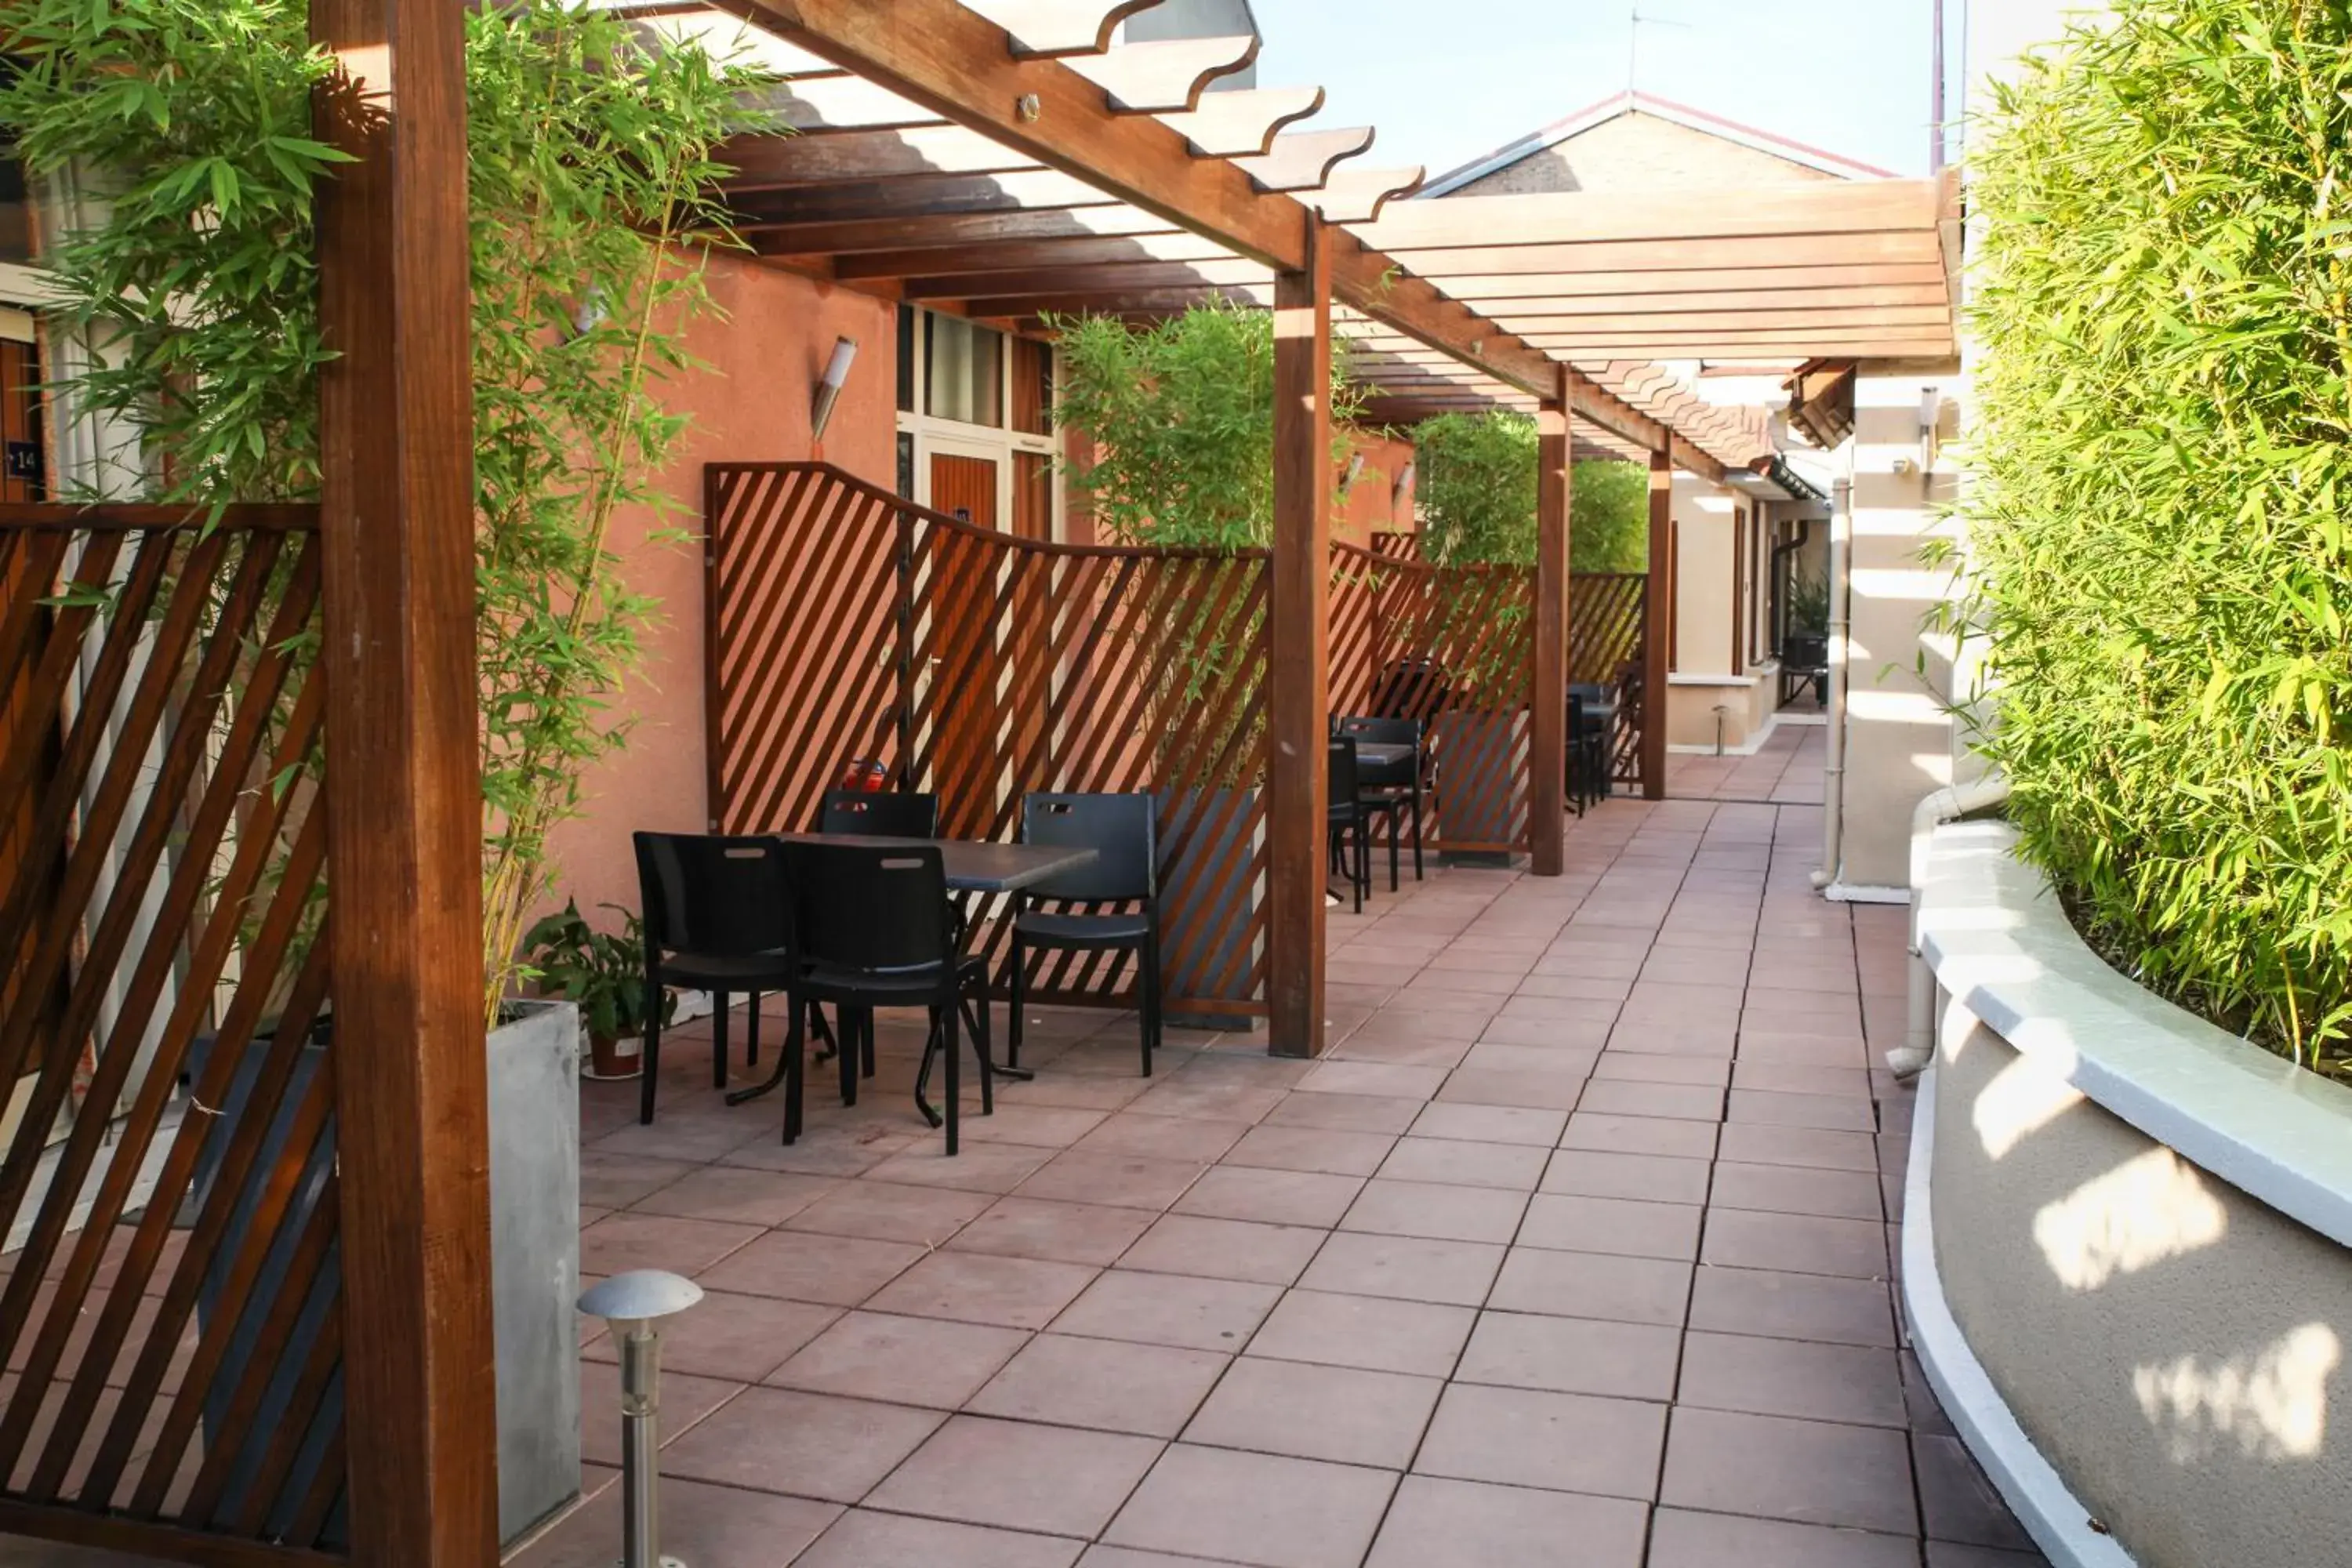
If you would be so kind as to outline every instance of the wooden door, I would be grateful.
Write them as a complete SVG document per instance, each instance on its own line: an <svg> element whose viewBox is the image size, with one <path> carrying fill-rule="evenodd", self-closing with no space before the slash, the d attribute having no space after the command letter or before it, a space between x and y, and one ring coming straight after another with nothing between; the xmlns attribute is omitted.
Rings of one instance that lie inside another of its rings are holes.
<svg viewBox="0 0 2352 1568"><path fill-rule="evenodd" d="M997 552L989 543L940 526L934 539L930 611L933 626L933 679L930 696L937 743L931 761L931 784L940 795L943 830L951 836L985 836L993 830L999 788L998 743L1002 655L998 637L1001 617L995 613ZM929 457L930 509L991 531L997 528L998 464L989 458L935 452Z"/></svg>

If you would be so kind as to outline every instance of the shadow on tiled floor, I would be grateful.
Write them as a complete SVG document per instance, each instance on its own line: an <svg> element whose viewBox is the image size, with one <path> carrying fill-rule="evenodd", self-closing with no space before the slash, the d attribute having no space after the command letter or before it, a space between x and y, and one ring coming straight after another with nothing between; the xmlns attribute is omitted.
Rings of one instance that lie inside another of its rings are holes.
<svg viewBox="0 0 2352 1568"><path fill-rule="evenodd" d="M1332 1051L1318 1063L1269 1059L1251 1038L1175 1033L1154 1079L1137 1077L1131 1019L1045 1011L1030 1031L1036 1083L1011 1086L950 1162L908 1103L918 1031L887 1023L881 1075L846 1112L813 1075L808 1136L782 1149L774 1100L728 1110L711 1091L706 1032L677 1037L655 1126L634 1125L635 1086L589 1085L583 1098L584 1268L674 1268L711 1291L668 1342L667 1545L698 1568L1476 1568L1567 1562L1600 1568L2028 1568L2040 1562L1947 1427L1900 1342L1891 1286L1910 1100L1872 1064L1902 1026L1903 910L1824 904L1808 888L1816 813L1771 805L1618 801L1574 824L1565 879L1454 868L1330 922ZM585 1339L590 1500L519 1558L524 1568L605 1568L616 1548L611 1349Z"/></svg>
<svg viewBox="0 0 2352 1568"><path fill-rule="evenodd" d="M1816 716L1784 713L1782 721L1753 754L1721 756L1679 752L1670 756L1667 773L1670 799L1706 799L1820 806L1822 801L1822 772L1826 748L1826 731Z"/></svg>

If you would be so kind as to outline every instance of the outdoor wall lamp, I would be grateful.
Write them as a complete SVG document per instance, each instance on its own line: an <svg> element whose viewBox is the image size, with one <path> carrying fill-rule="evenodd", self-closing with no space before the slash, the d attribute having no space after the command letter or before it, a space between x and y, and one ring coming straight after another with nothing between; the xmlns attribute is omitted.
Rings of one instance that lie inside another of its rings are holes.
<svg viewBox="0 0 2352 1568"><path fill-rule="evenodd" d="M845 336L836 340L830 358L816 388L812 411L812 439L821 439L829 421L834 406L848 378L857 353L857 343Z"/></svg>
<svg viewBox="0 0 2352 1568"><path fill-rule="evenodd" d="M1350 487L1359 479L1365 466L1365 459L1362 452L1351 452L1346 468L1342 488Z"/></svg>
<svg viewBox="0 0 2352 1568"><path fill-rule="evenodd" d="M660 1554L657 1499L659 1366L662 1321L697 1304L705 1293L696 1283L677 1275L655 1269L617 1274L598 1283L578 1299L579 1310L606 1320L619 1356L622 1405L624 1568L686 1568L677 1559Z"/></svg>
<svg viewBox="0 0 2352 1568"><path fill-rule="evenodd" d="M1417 462L1408 461L1399 473L1392 488L1392 502L1402 500L1406 491L1412 487L1417 471Z"/></svg>

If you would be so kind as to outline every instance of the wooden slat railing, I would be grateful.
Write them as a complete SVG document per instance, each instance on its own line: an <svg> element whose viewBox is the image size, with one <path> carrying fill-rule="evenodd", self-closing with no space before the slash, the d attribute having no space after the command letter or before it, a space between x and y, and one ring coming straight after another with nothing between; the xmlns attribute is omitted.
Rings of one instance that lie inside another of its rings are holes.
<svg viewBox="0 0 2352 1568"><path fill-rule="evenodd" d="M1265 1013L1265 555L1058 544L1020 539L921 508L824 464L714 464L706 468L708 764L712 827L731 833L813 827L824 793L854 758L882 763L896 786L937 792L944 834L981 839L1013 837L1024 795L1037 790L1150 791L1160 798L1165 997L1171 1012L1249 1016ZM1133 966L1121 955L1040 954L1033 982L1039 1001L1124 1003L1133 994ZM995 963L1005 933L988 924L978 940Z"/></svg>
<svg viewBox="0 0 2352 1568"><path fill-rule="evenodd" d="M314 1028L329 1011L323 818L314 781L327 705L309 657L318 635L320 563L315 508L188 509L0 507L0 1086L16 1095L0 1131L0 1361L18 1368L0 1387L0 1527L223 1563L314 1561L338 1545L344 1484L332 1051Z"/></svg>
<svg viewBox="0 0 2352 1568"><path fill-rule="evenodd" d="M1627 670L1640 668L1645 634L1645 574L1577 574L1571 577L1569 624L1569 680L1622 686ZM1638 702L1622 702L1611 748L1614 779L1628 784L1639 784L1642 712Z"/></svg>

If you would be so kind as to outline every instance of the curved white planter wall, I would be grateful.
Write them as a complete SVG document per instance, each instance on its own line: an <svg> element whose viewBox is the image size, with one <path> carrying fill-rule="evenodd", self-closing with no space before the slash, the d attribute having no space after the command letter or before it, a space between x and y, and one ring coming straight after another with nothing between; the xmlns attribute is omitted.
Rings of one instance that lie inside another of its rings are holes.
<svg viewBox="0 0 2352 1568"><path fill-rule="evenodd" d="M1965 1435L2053 1563L2152 1568L2286 1568L2352 1561L2352 1094L2231 1037L2131 984L2081 942L2040 875L2014 859L2004 825L1964 822L1938 830L1920 900L1921 948L1938 978L1937 1068L1918 1106L1904 1288L1918 1352Z"/></svg>

